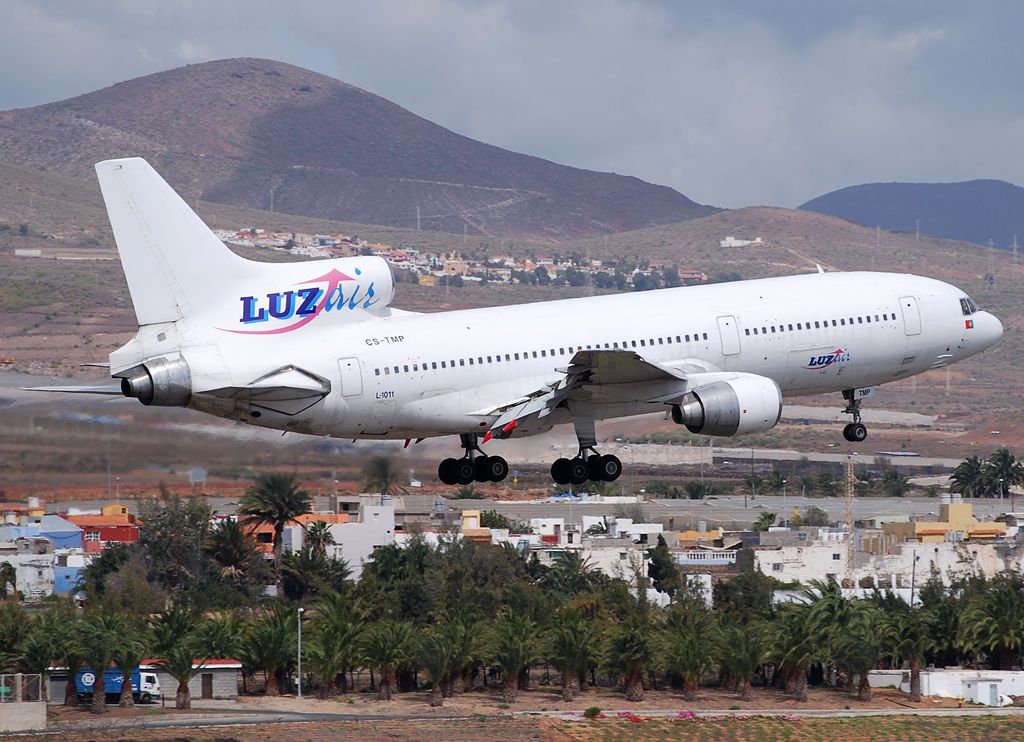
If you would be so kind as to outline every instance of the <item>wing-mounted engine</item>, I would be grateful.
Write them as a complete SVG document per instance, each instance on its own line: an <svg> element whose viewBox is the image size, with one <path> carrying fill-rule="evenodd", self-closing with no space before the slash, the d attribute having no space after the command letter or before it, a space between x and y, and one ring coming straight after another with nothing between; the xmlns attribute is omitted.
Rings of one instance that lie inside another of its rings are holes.
<svg viewBox="0 0 1024 742"><path fill-rule="evenodd" d="M766 377L750 374L737 374L735 378L714 381L691 388L679 403L672 407L672 421L685 426L691 433L724 437L769 430L777 424L781 417L783 403L780 389L775 381Z"/></svg>

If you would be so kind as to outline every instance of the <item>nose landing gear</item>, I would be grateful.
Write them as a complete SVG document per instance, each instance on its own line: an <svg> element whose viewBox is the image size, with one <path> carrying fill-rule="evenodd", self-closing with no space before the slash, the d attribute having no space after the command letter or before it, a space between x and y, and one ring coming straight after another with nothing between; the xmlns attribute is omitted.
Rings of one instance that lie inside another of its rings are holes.
<svg viewBox="0 0 1024 742"><path fill-rule="evenodd" d="M501 482L507 477L509 468L505 459L499 456L488 456L479 447L477 433L460 434L460 442L466 453L460 459L450 458L443 459L438 468L438 477L442 483L449 485L465 485L474 482Z"/></svg>

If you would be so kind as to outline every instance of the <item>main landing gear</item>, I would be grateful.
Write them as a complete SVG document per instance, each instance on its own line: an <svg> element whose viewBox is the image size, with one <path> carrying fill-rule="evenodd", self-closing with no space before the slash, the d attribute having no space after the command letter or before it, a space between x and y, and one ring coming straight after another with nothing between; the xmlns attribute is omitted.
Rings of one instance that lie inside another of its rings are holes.
<svg viewBox="0 0 1024 742"><path fill-rule="evenodd" d="M844 414L851 414L854 421L843 428L843 436L847 441L855 443L863 442L868 436L867 428L861 421L861 413L860 409L862 400L871 393L872 388L863 388L843 390L843 397L847 402L847 406L844 410Z"/></svg>
<svg viewBox="0 0 1024 742"><path fill-rule="evenodd" d="M487 456L479 447L477 434L460 434L460 442L466 453L461 459L445 458L438 467L438 477L445 485L465 485L474 482L501 482L507 477L509 468L505 459L499 456Z"/></svg>
<svg viewBox="0 0 1024 742"><path fill-rule="evenodd" d="M564 458L557 459L551 466L551 476L555 483L579 485L589 481L597 481L611 482L618 479L622 471L621 461L615 456L610 454L602 455L591 447L581 448L580 453L572 459Z"/></svg>
<svg viewBox="0 0 1024 742"><path fill-rule="evenodd" d="M551 476L555 483L579 485L587 481L602 482L612 482L620 477L622 469L621 461L614 455L601 455L595 450L596 443L595 424L593 418L573 415L573 422L579 445L579 453L573 459L559 458L551 466Z"/></svg>

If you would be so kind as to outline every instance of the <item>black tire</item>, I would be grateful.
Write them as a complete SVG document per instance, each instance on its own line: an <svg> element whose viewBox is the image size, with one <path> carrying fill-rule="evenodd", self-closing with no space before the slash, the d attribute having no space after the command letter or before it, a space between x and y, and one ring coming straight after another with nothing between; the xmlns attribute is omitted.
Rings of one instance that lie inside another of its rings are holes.
<svg viewBox="0 0 1024 742"><path fill-rule="evenodd" d="M569 477L569 483L575 485L583 484L589 479L589 468L586 462L581 458L575 458L570 460Z"/></svg>
<svg viewBox="0 0 1024 742"><path fill-rule="evenodd" d="M843 435L844 439L848 441L853 441L850 435L850 431L852 423L845 425L843 429Z"/></svg>
<svg viewBox="0 0 1024 742"><path fill-rule="evenodd" d="M489 456L487 469L489 477L489 481L497 483L503 481L507 476L509 472L509 467L505 459L499 456Z"/></svg>
<svg viewBox="0 0 1024 742"><path fill-rule="evenodd" d="M457 482L456 468L458 461L452 458L446 458L439 463L438 470L438 478L444 485L455 485Z"/></svg>
<svg viewBox="0 0 1024 742"><path fill-rule="evenodd" d="M455 466L453 469L455 476L455 484L462 485L466 485L472 483L475 478L475 467L473 461L467 458L455 460Z"/></svg>
<svg viewBox="0 0 1024 742"><path fill-rule="evenodd" d="M569 459L563 458L559 458L551 465L551 476L554 482L561 485L570 483L570 471L571 463Z"/></svg>
<svg viewBox="0 0 1024 742"><path fill-rule="evenodd" d="M612 482L617 480L620 476L622 472L622 464L618 457L608 454L600 457L598 469L600 474L600 481Z"/></svg>
<svg viewBox="0 0 1024 742"><path fill-rule="evenodd" d="M861 423L852 423L849 427L849 433L848 440L855 443L863 442L867 438L868 434L866 426Z"/></svg>
<svg viewBox="0 0 1024 742"><path fill-rule="evenodd" d="M474 481L481 483L491 482L489 467L490 461L490 457L482 455L473 459L474 473Z"/></svg>

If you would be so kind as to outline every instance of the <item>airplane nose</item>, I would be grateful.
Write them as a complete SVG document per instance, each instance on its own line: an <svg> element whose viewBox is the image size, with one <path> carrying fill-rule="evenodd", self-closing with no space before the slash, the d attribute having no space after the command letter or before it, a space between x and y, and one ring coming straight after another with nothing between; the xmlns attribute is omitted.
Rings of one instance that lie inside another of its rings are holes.
<svg viewBox="0 0 1024 742"><path fill-rule="evenodd" d="M1002 338L1004 330L1002 323L996 316L987 312L980 312L984 317L984 322L982 323L983 337L982 341L985 348L993 346Z"/></svg>

